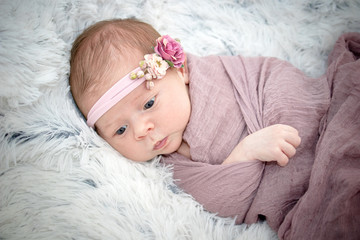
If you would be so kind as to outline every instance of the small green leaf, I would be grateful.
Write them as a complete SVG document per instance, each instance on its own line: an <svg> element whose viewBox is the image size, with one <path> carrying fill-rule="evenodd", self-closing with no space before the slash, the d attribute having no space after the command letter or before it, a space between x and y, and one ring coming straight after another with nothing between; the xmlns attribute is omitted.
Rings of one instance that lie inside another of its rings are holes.
<svg viewBox="0 0 360 240"><path fill-rule="evenodd" d="M169 65L170 67L174 67L174 64L170 61L169 60L165 60Z"/></svg>

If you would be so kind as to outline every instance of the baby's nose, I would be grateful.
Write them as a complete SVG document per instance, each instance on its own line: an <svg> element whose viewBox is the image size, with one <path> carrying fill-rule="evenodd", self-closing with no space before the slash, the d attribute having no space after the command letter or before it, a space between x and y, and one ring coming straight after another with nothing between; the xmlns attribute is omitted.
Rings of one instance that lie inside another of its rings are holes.
<svg viewBox="0 0 360 240"><path fill-rule="evenodd" d="M152 122L148 121L147 122L143 122L139 124L135 128L135 138L136 140L140 140L146 137L154 128L154 124Z"/></svg>

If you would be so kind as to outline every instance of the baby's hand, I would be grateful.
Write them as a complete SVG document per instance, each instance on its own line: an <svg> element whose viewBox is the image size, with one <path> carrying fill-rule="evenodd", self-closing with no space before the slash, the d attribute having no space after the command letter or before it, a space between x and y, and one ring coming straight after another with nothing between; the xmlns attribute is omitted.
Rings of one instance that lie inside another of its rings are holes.
<svg viewBox="0 0 360 240"><path fill-rule="evenodd" d="M264 162L273 161L277 161L278 165L283 166L287 165L289 159L296 154L296 148L300 145L301 139L296 129L292 127L287 125L277 124L278 125L273 125L260 130L248 136L241 141L234 149L227 159L222 164L255 160L266 161Z"/></svg>

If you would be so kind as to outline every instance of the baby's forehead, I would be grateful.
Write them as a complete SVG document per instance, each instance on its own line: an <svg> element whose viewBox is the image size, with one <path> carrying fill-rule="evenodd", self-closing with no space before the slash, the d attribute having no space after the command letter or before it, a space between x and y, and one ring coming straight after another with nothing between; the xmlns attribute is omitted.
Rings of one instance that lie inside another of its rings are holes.
<svg viewBox="0 0 360 240"><path fill-rule="evenodd" d="M128 74L138 66L144 55L138 50L133 49L132 52L125 52L129 54L119 54L116 56L112 56L112 60L110 61L106 71L102 74L98 78L93 80L91 84L87 88L86 93L87 97L94 98L101 96L121 79Z"/></svg>

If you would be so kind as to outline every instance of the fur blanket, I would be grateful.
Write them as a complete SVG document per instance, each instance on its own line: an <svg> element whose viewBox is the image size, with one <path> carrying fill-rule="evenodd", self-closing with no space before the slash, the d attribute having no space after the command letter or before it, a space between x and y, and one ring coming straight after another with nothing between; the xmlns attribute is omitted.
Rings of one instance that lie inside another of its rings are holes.
<svg viewBox="0 0 360 240"><path fill-rule="evenodd" d="M336 40L342 33L351 31L360 32L360 4L356 1L327 0L309 1L246 1L187 0L183 1L137 1L133 0L103 1L98 0L26 1L5 0L0 2L0 182L0 239L233 239L277 239L276 235L263 222L248 226L235 224L232 220L218 217L205 211L192 197L179 190L173 183L171 170L158 165L158 160L143 164L133 163L119 155L93 131L87 127L72 101L68 87L69 53L73 40L87 26L102 19L136 17L151 24L161 33L180 38L186 51L199 55L220 54L231 55L235 54L273 56L289 61L309 75L314 77L323 74L327 66L326 59Z"/></svg>

